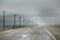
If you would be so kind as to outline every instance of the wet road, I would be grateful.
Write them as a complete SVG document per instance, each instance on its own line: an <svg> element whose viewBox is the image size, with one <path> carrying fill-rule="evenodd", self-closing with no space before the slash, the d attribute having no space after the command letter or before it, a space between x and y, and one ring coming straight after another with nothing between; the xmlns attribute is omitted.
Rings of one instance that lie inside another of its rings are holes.
<svg viewBox="0 0 60 40"><path fill-rule="evenodd" d="M49 34L47 31L41 28L21 28L23 29L18 29L6 31L2 32L2 34L0 34L1 36L0 35L0 40L54 40Z"/></svg>

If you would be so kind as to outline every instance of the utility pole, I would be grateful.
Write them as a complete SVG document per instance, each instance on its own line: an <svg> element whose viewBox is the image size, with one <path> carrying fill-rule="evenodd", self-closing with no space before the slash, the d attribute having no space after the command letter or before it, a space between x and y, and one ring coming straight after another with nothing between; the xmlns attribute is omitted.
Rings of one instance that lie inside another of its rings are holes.
<svg viewBox="0 0 60 40"><path fill-rule="evenodd" d="M14 29L16 26L16 13L14 16Z"/></svg>
<svg viewBox="0 0 60 40"><path fill-rule="evenodd" d="M7 11L2 11L3 13L3 29L5 29L5 12Z"/></svg>

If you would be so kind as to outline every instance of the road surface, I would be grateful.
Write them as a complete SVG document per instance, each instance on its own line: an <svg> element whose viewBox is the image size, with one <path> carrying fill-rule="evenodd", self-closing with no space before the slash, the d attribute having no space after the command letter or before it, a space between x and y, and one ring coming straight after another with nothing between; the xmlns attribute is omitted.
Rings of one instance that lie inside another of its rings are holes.
<svg viewBox="0 0 60 40"><path fill-rule="evenodd" d="M12 30L5 31L0 33L0 40L53 40L55 39L51 37L47 31L41 28L21 28Z"/></svg>

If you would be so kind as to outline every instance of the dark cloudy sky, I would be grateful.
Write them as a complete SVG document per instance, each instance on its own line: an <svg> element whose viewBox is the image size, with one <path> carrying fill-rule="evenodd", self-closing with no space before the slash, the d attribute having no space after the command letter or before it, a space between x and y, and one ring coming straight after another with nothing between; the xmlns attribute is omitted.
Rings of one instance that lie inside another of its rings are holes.
<svg viewBox="0 0 60 40"><path fill-rule="evenodd" d="M23 15L29 19L37 23L42 25L43 24L60 24L60 0L0 0L0 11L6 10L7 11L6 14L12 14ZM0 12L0 14L1 14L1 13ZM0 19L1 19L1 18L0 17Z"/></svg>

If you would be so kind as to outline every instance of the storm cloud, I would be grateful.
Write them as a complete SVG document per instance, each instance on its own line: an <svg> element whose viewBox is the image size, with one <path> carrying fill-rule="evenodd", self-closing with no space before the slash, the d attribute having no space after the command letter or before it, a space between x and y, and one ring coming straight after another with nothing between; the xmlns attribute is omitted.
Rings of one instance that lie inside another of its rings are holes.
<svg viewBox="0 0 60 40"><path fill-rule="evenodd" d="M35 23L42 24L60 24L60 17L59 19L60 15L60 2L59 4L60 1L58 0L0 0L0 11L6 10L8 12L5 14L10 14L14 15L12 14L22 15L35 22ZM11 12L13 13L10 13ZM0 14L1 14L1 13L0 12Z"/></svg>

